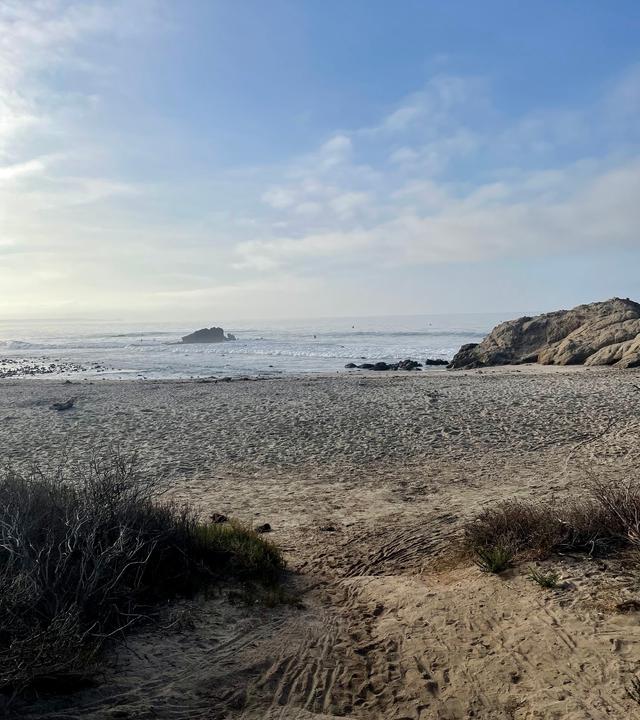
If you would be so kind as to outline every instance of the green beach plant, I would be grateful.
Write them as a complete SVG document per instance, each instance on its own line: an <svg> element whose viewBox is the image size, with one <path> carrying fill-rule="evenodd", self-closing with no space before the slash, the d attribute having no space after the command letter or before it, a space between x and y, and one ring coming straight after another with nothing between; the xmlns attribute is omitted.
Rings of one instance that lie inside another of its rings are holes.
<svg viewBox="0 0 640 720"><path fill-rule="evenodd" d="M278 580L284 568L282 556L276 545L251 528L236 521L226 523L198 524L194 527L194 538L201 552L218 554L225 568L235 577L253 582L257 581L267 584L273 584Z"/></svg>
<svg viewBox="0 0 640 720"><path fill-rule="evenodd" d="M532 566L529 566L527 575L529 579L536 583L541 587L548 589L557 589L559 582L559 575L557 572L553 571L546 573Z"/></svg>
<svg viewBox="0 0 640 720"><path fill-rule="evenodd" d="M276 586L285 564L277 547L250 529L236 523L217 525L203 524L194 509L159 500L153 482L139 472L136 462L111 454L81 467L64 467L51 474L36 469L25 474L9 470L0 475L0 690L18 691L28 686L61 685L64 678L75 681L90 674L104 645L157 614L158 607L172 598L191 596L223 579Z"/></svg>
<svg viewBox="0 0 640 720"><path fill-rule="evenodd" d="M476 565L484 572L496 574L500 574L510 567L513 556L513 553L505 546L498 545L490 547L478 547L475 551L474 557Z"/></svg>

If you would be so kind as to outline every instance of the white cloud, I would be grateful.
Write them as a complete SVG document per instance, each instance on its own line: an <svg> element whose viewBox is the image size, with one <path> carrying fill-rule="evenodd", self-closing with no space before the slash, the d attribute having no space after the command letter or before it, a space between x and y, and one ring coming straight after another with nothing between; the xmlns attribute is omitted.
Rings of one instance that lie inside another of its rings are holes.
<svg viewBox="0 0 640 720"><path fill-rule="evenodd" d="M400 131L406 129L410 124L418 119L423 114L423 108L417 103L414 105L408 105L400 108L394 111L383 120L382 128L392 131Z"/></svg>
<svg viewBox="0 0 640 720"><path fill-rule="evenodd" d="M323 209L322 203L310 201L305 201L297 205L293 208L293 212L298 215L305 216L312 216L320 214Z"/></svg>
<svg viewBox="0 0 640 720"><path fill-rule="evenodd" d="M33 2L18 0L4 0L0 5L0 159L21 162L29 160L30 132L48 133L51 138L64 143L73 128L62 127L62 122L81 115L85 108L94 106L98 98L93 92L67 89L50 80L53 74L61 75L69 70L80 76L98 76L107 73L109 69L104 60L93 62L87 48L104 40L117 47L118 42L132 39L161 27L161 14L154 0L40 0Z"/></svg>
<svg viewBox="0 0 640 720"><path fill-rule="evenodd" d="M276 187L265 192L262 196L262 201L268 205L275 209L283 209L291 207L295 202L295 196L293 192L284 188Z"/></svg>
<svg viewBox="0 0 640 720"><path fill-rule="evenodd" d="M22 296L25 307L38 302L55 305L56 293L67 292L75 284L65 285L70 274L77 273L82 264L76 249L86 247L96 226L101 225L107 216L98 213L91 217L86 209L116 197L130 196L140 192L139 186L122 178L101 174L99 158L108 158L113 149L97 138L86 141L84 125L96 121L89 111L98 110L94 91L82 91L80 87L92 87L90 79L107 71L105 63L92 63L87 50L100 41L116 43L121 39L146 32L154 25L155 2L144 0L104 2L88 0L40 0L31 3L18 0L4 0L0 5L0 243L6 249L0 269L0 284L9 294L9 288L15 289L10 305L17 308ZM73 91L64 83L65 73L73 73ZM96 262L93 271L98 278L107 265ZM110 262L118 263L117 236ZM90 251L98 258L102 249L95 247ZM0 304L0 310L10 303L6 296ZM86 77L87 83L78 82L78 77Z"/></svg>
<svg viewBox="0 0 640 720"><path fill-rule="evenodd" d="M51 73L104 79L108 72L87 49L95 43L115 54L127 35L153 26L154 2L41 1L30 3L5 0L0 6L0 281L5 293L4 307L29 307L36 299L44 306L88 303L98 307L181 305L189 308L211 301L227 307L291 308L291 300L283 299L289 286L312 307L314 287L331 295L333 271L357 268L365 275L390 266L411 270L423 265L562 254L589 250L639 248L640 162L634 121L640 106L640 70L632 67L590 107L533 109L519 117L507 117L492 105L489 83L481 79L438 75L363 127L329 131L303 155L283 159L277 167L250 167L225 174L213 167L192 180L176 172L176 158L157 163L167 176L157 178L135 152L139 136L110 136L102 120L110 105L90 81L65 92L50 82ZM175 150L163 127L149 129L149 144L158 155Z"/></svg>
<svg viewBox="0 0 640 720"><path fill-rule="evenodd" d="M352 141L346 134L337 134L322 145L314 158L315 162L323 169L331 169L344 163L350 159L352 151Z"/></svg>
<svg viewBox="0 0 640 720"><path fill-rule="evenodd" d="M58 2L52 0L30 3L17 0L6 0L0 4L0 153L6 152L10 141L18 133L35 125L45 123L53 98L49 87L38 79L38 74L43 68L49 71L55 66L72 61L74 43L89 35L116 31L131 24L122 22L125 18L123 3L115 3L110 7L104 3L84 2Z"/></svg>
<svg viewBox="0 0 640 720"><path fill-rule="evenodd" d="M369 200L369 195L364 192L346 192L331 199L330 206L332 210L342 217L351 217L357 211L368 204Z"/></svg>
<svg viewBox="0 0 640 720"><path fill-rule="evenodd" d="M389 157L390 162L396 164L400 164L415 163L420 156L418 151L410 147L404 146L393 151Z"/></svg>
<svg viewBox="0 0 640 720"><path fill-rule="evenodd" d="M23 176L41 173L45 168L45 164L42 159L34 159L23 162L12 164L13 165L0 166L0 184L4 181L10 181Z"/></svg>
<svg viewBox="0 0 640 720"><path fill-rule="evenodd" d="M452 160L468 156L478 149L480 142L477 136L467 129L459 129L453 134L443 136L430 142L412 147L404 146L393 151L388 158L391 163L407 169L412 169L426 175L435 175L443 172Z"/></svg>
<svg viewBox="0 0 640 720"><path fill-rule="evenodd" d="M598 154L592 145L589 149L593 155L581 155L589 127L607 114L611 96L604 96L596 108L535 110L519 118L497 120L483 81L437 76L423 90L410 96L376 126L341 133L304 158L295 159L284 169L278 197L287 198L271 221L265 219L260 238L249 239L236 245L237 266L268 273L278 268L307 272L334 264L414 267L418 264L466 262L590 251L603 247L640 248L637 228L640 221L640 162L636 157L621 159L612 151ZM576 157L559 164L526 170L526 161L533 152L564 151L576 147ZM625 107L634 102L635 75L624 82ZM466 162L472 175L451 171L451 166ZM368 166L354 163L355 155L373 157ZM337 163L318 162L327 155L341 158Z"/></svg>
<svg viewBox="0 0 640 720"><path fill-rule="evenodd" d="M555 253L580 252L606 247L636 248L640 246L637 230L640 224L640 156L619 167L595 169L590 177L577 180L575 167L563 173L557 170L553 179L556 192L555 198L550 199L538 173L524 173L510 183L495 182L472 188L469 192L456 195L443 191L434 183L412 184L396 192L395 201L385 207L385 218L365 229L348 227L328 233L246 242L237 247L242 266L263 270L304 265L306 261L322 258L339 263L358 261L362 265L412 265L417 263L468 262L509 257L551 255Z"/></svg>
<svg viewBox="0 0 640 720"><path fill-rule="evenodd" d="M299 261L322 259L343 258L368 246L370 242L369 234L362 232L351 232L349 233L325 233L310 235L301 238L289 237L283 237L265 241L249 241L238 245L236 249L241 258L237 264L237 268L249 268L261 270L272 270L288 264L295 264Z"/></svg>
<svg viewBox="0 0 640 720"><path fill-rule="evenodd" d="M378 124L371 127L362 128L357 131L358 135L368 137L389 136L410 133L417 129L427 137L431 134L437 134L466 113L473 112L486 112L487 85L479 78L444 75L435 75L427 83L423 89L408 96Z"/></svg>

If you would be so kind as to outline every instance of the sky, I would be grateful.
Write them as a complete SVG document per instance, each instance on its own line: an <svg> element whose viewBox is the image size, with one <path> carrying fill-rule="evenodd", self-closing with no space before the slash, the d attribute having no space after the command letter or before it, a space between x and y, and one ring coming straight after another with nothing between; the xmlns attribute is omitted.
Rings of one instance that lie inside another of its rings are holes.
<svg viewBox="0 0 640 720"><path fill-rule="evenodd" d="M270 318L464 312L544 311L615 296L640 298L640 8L638 0L539 0L528 4L504 0L321 0L0 0L0 318L67 317L185 320L191 318Z"/></svg>

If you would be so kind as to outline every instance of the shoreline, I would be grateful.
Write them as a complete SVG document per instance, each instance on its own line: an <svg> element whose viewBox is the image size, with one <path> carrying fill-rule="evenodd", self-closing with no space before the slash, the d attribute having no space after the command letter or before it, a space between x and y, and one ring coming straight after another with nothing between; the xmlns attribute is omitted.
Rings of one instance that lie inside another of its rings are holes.
<svg viewBox="0 0 640 720"><path fill-rule="evenodd" d="M341 368L334 371L319 371L299 372L275 370L269 373L253 375L248 374L236 375L208 375L176 377L141 377L137 371L128 372L122 376L114 377L115 372L105 371L94 374L82 374L82 370L69 373L53 374L0 376L0 384L4 381L43 382L59 382L64 383L69 379L73 384L89 381L178 383L189 382L194 383L283 380L299 380L311 378L360 377L375 377L379 378L400 377L414 377L442 375L462 376L488 374L495 375L520 373L525 374L546 374L583 372L587 373L602 372L618 373L623 372L633 372L636 368L618 368L605 366L567 365L545 365L534 363L514 365L499 365L481 368L467 369L451 369L444 367L427 367L420 370L391 370L379 371Z"/></svg>

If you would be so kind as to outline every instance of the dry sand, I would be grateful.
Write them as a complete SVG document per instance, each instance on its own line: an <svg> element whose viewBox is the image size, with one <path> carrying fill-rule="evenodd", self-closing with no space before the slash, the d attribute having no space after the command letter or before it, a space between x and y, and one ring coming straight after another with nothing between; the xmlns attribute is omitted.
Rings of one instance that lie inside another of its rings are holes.
<svg viewBox="0 0 640 720"><path fill-rule="evenodd" d="M517 568L500 579L466 566L443 569L436 561L459 533L462 521L487 503L510 496L556 499L581 491L589 474L637 474L640 439L640 372L529 367L485 371L388 375L360 374L229 382L82 381L67 385L51 380L0 381L0 441L5 461L57 461L62 447L77 457L114 442L132 452L179 497L253 523L270 522L274 540L284 546L292 573L290 588L302 593L304 607L253 608L230 604L224 592L205 601L183 603L170 611L165 626L135 636L108 664L99 686L22 711L25 717L78 718L227 718L297 720L343 717L398 719L640 718L640 647L640 615L614 613L615 600L633 597L638 588L611 563L571 558L549 562L568 584L564 591L543 590L526 579L526 568ZM76 408L63 414L50 410L49 404L75 396Z"/></svg>

